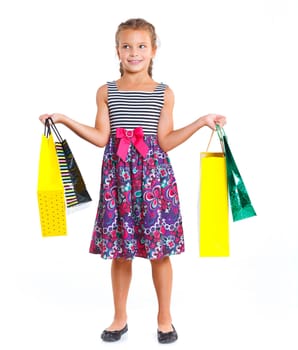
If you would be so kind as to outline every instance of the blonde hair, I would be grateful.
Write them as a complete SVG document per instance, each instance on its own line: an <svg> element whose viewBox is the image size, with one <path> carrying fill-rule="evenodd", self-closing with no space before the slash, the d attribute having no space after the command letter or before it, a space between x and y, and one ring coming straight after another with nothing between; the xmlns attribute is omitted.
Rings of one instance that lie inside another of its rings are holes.
<svg viewBox="0 0 298 350"><path fill-rule="evenodd" d="M151 40L151 44L153 49L156 49L157 45L157 36L155 31L155 27L152 24L141 18L133 18L121 23L118 27L115 37L116 45L117 49L119 45L119 36L120 32L128 29L139 30L146 30L150 34ZM152 74L153 60L151 59L148 69L148 73L151 78ZM120 71L122 77L124 72L123 69L122 64L120 62Z"/></svg>

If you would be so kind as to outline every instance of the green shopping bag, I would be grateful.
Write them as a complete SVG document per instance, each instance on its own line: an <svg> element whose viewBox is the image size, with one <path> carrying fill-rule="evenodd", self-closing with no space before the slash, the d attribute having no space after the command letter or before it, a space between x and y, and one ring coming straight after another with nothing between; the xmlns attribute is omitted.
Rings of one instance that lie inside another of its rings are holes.
<svg viewBox="0 0 298 350"><path fill-rule="evenodd" d="M220 139L222 143L225 154L226 160L227 177L228 185L229 198L232 215L234 222L254 216L256 216L256 213L253 207L249 196L241 175L239 171L230 148L228 142L227 137L223 129L218 125L216 125L217 132Z"/></svg>

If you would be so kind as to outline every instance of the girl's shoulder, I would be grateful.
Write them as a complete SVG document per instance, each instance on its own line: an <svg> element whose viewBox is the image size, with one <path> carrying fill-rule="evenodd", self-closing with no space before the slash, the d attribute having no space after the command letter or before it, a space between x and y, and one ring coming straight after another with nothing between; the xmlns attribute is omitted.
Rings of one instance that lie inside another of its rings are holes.
<svg viewBox="0 0 298 350"><path fill-rule="evenodd" d="M167 85L164 91L164 101L165 105L167 104L174 105L174 102L175 98L173 90L168 86Z"/></svg>
<svg viewBox="0 0 298 350"><path fill-rule="evenodd" d="M108 83L104 84L98 87L100 88L97 89L97 93L102 93L107 92L108 88Z"/></svg>
<svg viewBox="0 0 298 350"><path fill-rule="evenodd" d="M108 84L105 84L101 86L97 89L96 98L97 101L102 100L107 101L108 93Z"/></svg>
<svg viewBox="0 0 298 350"><path fill-rule="evenodd" d="M161 83L164 85L165 97L174 97L174 93L170 86L166 84Z"/></svg>

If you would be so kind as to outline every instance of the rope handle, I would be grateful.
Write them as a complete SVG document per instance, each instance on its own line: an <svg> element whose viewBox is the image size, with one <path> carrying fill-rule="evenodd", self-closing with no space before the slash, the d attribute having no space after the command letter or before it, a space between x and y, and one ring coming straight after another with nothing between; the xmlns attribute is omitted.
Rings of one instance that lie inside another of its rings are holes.
<svg viewBox="0 0 298 350"><path fill-rule="evenodd" d="M226 135L223 128L216 124L216 131L219 138L219 139L223 153L225 153L223 139ZM215 131L213 128L207 147L206 152L208 152L210 145Z"/></svg>
<svg viewBox="0 0 298 350"><path fill-rule="evenodd" d="M207 153L209 150L209 148L214 134L214 130L212 130L212 132L207 146L206 151Z"/></svg>

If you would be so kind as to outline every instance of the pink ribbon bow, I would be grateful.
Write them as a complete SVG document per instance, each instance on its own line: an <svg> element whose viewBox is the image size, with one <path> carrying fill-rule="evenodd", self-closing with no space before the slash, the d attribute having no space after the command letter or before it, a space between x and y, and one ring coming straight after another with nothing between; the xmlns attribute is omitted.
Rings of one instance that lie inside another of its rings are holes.
<svg viewBox="0 0 298 350"><path fill-rule="evenodd" d="M126 161L126 159L128 151L130 144L133 144L139 153L145 158L149 149L147 145L144 141L143 135L143 130L140 126L132 130L128 130L123 128L117 128L116 131L116 138L120 138L120 140L117 151L117 155L124 161Z"/></svg>

